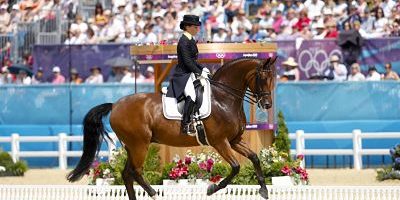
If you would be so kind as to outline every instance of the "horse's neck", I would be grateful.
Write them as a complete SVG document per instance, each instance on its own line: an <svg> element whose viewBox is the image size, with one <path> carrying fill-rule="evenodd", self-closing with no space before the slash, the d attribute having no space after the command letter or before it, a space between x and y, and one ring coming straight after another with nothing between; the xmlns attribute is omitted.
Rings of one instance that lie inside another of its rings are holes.
<svg viewBox="0 0 400 200"><path fill-rule="evenodd" d="M256 68L256 62L247 61L247 64L241 63L234 64L224 69L217 74L213 78L214 81L217 81L232 88L236 90L236 91L231 90L226 88L218 90L223 94L218 96L220 101L225 102L230 105L236 107L241 108L241 107L247 86L246 78L248 78L250 73ZM236 95L237 95L243 98L238 98ZM245 62L244 60L240 62Z"/></svg>
<svg viewBox="0 0 400 200"><path fill-rule="evenodd" d="M231 66L224 69L213 77L213 80L221 83L237 90L243 91L243 96L244 96L246 88L247 88L248 84L246 80L249 76L251 72L255 70L257 63L255 60L254 62L248 61L240 61L243 63L232 64Z"/></svg>

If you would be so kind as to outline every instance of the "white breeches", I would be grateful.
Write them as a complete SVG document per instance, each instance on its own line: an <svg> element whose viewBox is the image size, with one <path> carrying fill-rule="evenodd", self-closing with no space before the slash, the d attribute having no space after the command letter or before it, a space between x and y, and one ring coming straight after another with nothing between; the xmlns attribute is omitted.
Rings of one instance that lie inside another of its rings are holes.
<svg viewBox="0 0 400 200"><path fill-rule="evenodd" d="M189 78L187 82L184 90L184 95L187 96L185 97L190 96L190 97L194 103L196 98L195 90L193 82L196 80L194 73L191 73Z"/></svg>

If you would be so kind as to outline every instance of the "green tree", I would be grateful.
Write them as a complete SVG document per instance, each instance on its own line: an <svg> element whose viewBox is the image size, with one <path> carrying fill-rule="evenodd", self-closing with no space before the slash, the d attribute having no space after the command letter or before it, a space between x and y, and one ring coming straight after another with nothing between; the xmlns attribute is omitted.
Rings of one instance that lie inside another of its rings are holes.
<svg viewBox="0 0 400 200"><path fill-rule="evenodd" d="M291 160L290 153L290 140L288 134L288 129L285 122L284 116L282 112L283 111L279 111L278 116L278 125L277 134L273 146L274 144L274 146L278 152L283 152L287 154L288 155L288 159L289 161Z"/></svg>

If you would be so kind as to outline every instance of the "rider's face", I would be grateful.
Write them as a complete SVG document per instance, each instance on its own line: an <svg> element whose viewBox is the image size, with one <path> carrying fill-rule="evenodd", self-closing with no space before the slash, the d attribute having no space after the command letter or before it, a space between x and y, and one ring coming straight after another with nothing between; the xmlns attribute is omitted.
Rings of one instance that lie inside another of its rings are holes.
<svg viewBox="0 0 400 200"><path fill-rule="evenodd" d="M186 26L186 31L192 35L194 36L197 35L198 31L199 33L200 27L201 26L191 25L190 26Z"/></svg>

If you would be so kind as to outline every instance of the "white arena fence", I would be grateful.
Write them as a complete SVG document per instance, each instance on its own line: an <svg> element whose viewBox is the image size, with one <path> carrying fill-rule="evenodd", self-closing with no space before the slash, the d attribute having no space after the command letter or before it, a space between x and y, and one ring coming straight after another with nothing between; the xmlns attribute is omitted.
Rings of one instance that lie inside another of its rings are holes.
<svg viewBox="0 0 400 200"><path fill-rule="evenodd" d="M0 199L3 200L127 200L128 197L124 186L72 186L26 185L0 185ZM399 200L400 196L400 187L388 186L383 187L377 186L298 186L286 187L268 186L269 200ZM211 196L206 195L207 186L185 185L177 185L175 186L153 186L157 193L156 199L169 200L258 200L262 199L258 192L260 186L252 185L230 185L226 188L219 191ZM140 186L135 186L136 195L139 200L151 199Z"/></svg>
<svg viewBox="0 0 400 200"><path fill-rule="evenodd" d="M299 130L294 134L289 134L289 138L296 141L296 149L291 149L291 154L316 155L353 155L354 169L363 169L362 156L365 155L389 155L389 149L362 149L362 139L388 139L386 138L400 139L400 132L375 132L363 133L358 128L351 133L309 133L305 134L303 130ZM11 143L11 151L10 153L14 161L18 160L21 157L58 157L59 161L59 169L67 169L67 157L80 157L83 151L69 151L67 147L67 142L83 142L83 136L69 136L65 133L61 133L57 136L20 136L16 132L9 137L0 137L0 143ZM316 139L320 140L343 139L353 140L353 149L305 149L305 140L314 140ZM58 142L58 151L20 151L20 142ZM112 141L107 141L108 145L108 151L100 151L99 156L109 156L115 147ZM117 141L115 134L110 134L113 140ZM303 161L303 168L305 162Z"/></svg>

